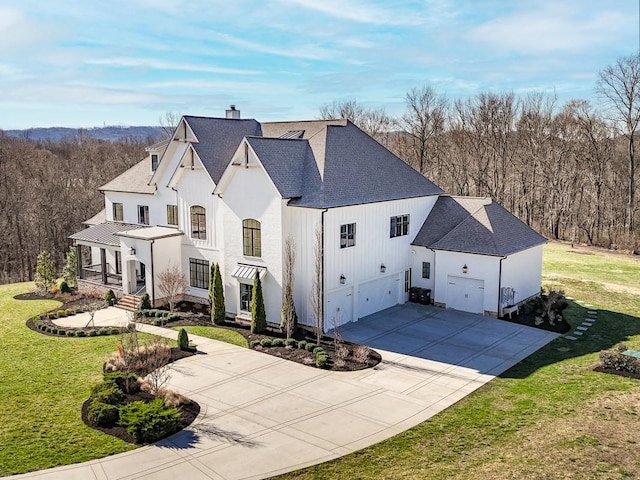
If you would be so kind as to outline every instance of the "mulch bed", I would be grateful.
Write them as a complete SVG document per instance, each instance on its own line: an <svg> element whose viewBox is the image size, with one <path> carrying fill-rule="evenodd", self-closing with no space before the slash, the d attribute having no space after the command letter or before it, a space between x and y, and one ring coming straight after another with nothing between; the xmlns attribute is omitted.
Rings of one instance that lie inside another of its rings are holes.
<svg viewBox="0 0 640 480"><path fill-rule="evenodd" d="M631 378L640 380L640 374L633 373L624 371L605 368L601 366L595 366L594 371L601 373L612 374L610 375L615 375L627 378Z"/></svg>
<svg viewBox="0 0 640 480"><path fill-rule="evenodd" d="M512 314L512 320L507 316L501 318L501 320L526 326L562 334L566 333L571 329L571 325L565 321L556 321L554 325L551 325L546 321L539 325L535 324L536 312L526 313L522 312L518 314Z"/></svg>
<svg viewBox="0 0 640 480"><path fill-rule="evenodd" d="M57 294L46 293L42 294L34 292L29 292L21 294L12 297L16 300L55 300L59 301L63 304L53 310L63 309L62 310L70 309L92 305L98 300L104 300L103 298L84 294L72 293L55 293Z"/></svg>
<svg viewBox="0 0 640 480"><path fill-rule="evenodd" d="M135 437L129 434L124 427L119 426L109 427L110 428L95 426L89 423L87 416L90 399L87 399L83 404L81 413L83 422L89 427L121 439L127 443L137 444ZM179 407L181 411L181 418L179 424L179 429L175 433L189 426L196 418L200 411L200 405L192 400L185 404ZM123 403L127 404L136 401L141 401L150 402L155 398L151 395L144 392L140 392L133 394L125 394Z"/></svg>

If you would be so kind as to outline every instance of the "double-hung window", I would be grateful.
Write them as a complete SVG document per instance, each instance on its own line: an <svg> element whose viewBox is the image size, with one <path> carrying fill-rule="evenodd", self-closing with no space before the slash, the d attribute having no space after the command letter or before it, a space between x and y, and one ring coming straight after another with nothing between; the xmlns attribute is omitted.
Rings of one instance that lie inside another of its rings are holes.
<svg viewBox="0 0 640 480"><path fill-rule="evenodd" d="M177 205L167 205L167 224L170 225L178 225L178 209Z"/></svg>
<svg viewBox="0 0 640 480"><path fill-rule="evenodd" d="M261 226L260 222L254 219L245 219L243 222L243 252L245 256L261 257Z"/></svg>
<svg viewBox="0 0 640 480"><path fill-rule="evenodd" d="M190 286L196 288L205 289L205 290L209 288L209 281L210 269L209 262L205 260L191 258L189 259L190 269Z"/></svg>
<svg viewBox="0 0 640 480"><path fill-rule="evenodd" d="M430 279L430 262L422 262L422 278L426 279Z"/></svg>
<svg viewBox="0 0 640 480"><path fill-rule="evenodd" d="M114 203L112 204L113 210L113 220L119 222L123 222L123 204L121 203Z"/></svg>
<svg viewBox="0 0 640 480"><path fill-rule="evenodd" d="M206 240L206 211L204 207L200 206L191 206L191 237L195 239Z"/></svg>
<svg viewBox="0 0 640 480"><path fill-rule="evenodd" d="M149 225L149 207L145 205L138 205L138 224L147 225Z"/></svg>
<svg viewBox="0 0 640 480"><path fill-rule="evenodd" d="M347 224L341 225L340 230L340 248L345 248L355 246L356 236L356 224L354 223Z"/></svg>
<svg viewBox="0 0 640 480"><path fill-rule="evenodd" d="M390 238L408 235L409 229L409 214L391 217L390 222Z"/></svg>

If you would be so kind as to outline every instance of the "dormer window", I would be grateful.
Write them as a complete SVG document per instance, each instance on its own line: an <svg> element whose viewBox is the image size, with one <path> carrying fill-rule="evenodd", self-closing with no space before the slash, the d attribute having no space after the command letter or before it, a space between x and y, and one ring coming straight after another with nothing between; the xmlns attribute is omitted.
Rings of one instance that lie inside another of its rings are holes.
<svg viewBox="0 0 640 480"><path fill-rule="evenodd" d="M151 154L151 166L152 172L155 172L157 169L159 161L159 155L157 154Z"/></svg>

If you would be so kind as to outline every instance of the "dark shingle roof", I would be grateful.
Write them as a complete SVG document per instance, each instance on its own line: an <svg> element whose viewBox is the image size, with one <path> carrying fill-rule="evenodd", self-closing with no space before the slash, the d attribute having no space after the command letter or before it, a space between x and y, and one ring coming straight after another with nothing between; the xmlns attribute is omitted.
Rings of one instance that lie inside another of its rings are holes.
<svg viewBox="0 0 640 480"><path fill-rule="evenodd" d="M114 234L126 231L141 229L151 227L143 225L123 223L119 222L107 222L100 224L91 226L87 228L69 236L70 239L80 241L113 246L120 246L120 238Z"/></svg>
<svg viewBox="0 0 640 480"><path fill-rule="evenodd" d="M442 196L437 201L412 244L434 249L499 256L509 255L546 242L546 239L500 205L489 198L459 197Z"/></svg>
<svg viewBox="0 0 640 480"><path fill-rule="evenodd" d="M305 164L313 161L311 150L307 141L301 140L289 140L258 137L248 137L247 141L258 157L282 197L288 199L300 197L303 193Z"/></svg>
<svg viewBox="0 0 640 480"><path fill-rule="evenodd" d="M214 182L218 183L232 156L245 136L262 136L261 125L255 119L233 119L186 116L184 118L195 135L199 142L192 145Z"/></svg>

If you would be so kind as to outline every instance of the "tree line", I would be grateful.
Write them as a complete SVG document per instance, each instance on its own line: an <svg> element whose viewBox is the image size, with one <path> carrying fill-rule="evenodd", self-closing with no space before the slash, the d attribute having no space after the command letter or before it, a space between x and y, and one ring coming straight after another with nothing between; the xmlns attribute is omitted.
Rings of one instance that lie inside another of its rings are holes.
<svg viewBox="0 0 640 480"><path fill-rule="evenodd" d="M554 94L535 92L519 97L510 92L482 92L470 98L451 100L428 85L414 89L406 94L406 108L404 114L396 118L387 115L383 109L365 107L354 100L327 104L320 107L321 118L348 118L404 160L452 195L491 196L528 224L548 237L614 248L628 248L638 252L640 248L638 225L636 132L640 121L640 56L632 55L620 59L600 72L593 101L577 99L560 104Z"/></svg>
<svg viewBox="0 0 640 480"><path fill-rule="evenodd" d="M114 142L98 140L82 134L56 142L48 141L36 142L28 139L9 136L0 131L0 247L0 283L33 280L38 254L44 250L50 252L57 272L64 264L70 242L68 236L82 228L82 222L90 218L104 207L104 199L97 189L142 159L147 142L131 139Z"/></svg>

